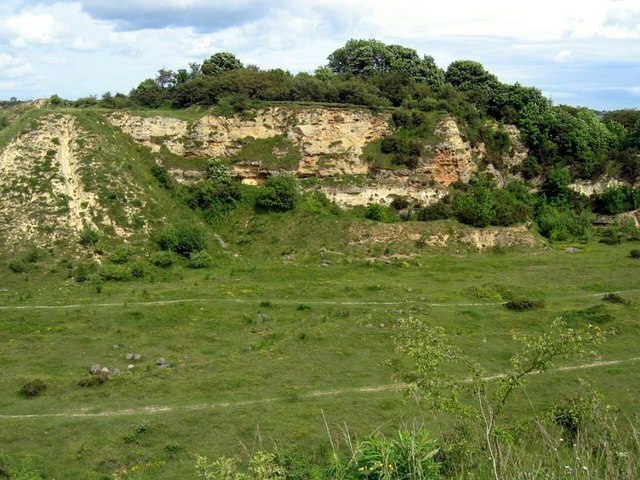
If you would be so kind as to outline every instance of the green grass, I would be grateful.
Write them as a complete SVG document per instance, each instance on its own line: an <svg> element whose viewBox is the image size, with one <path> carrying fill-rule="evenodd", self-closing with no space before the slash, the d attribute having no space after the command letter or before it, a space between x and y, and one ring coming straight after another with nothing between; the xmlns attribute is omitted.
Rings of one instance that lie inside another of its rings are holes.
<svg viewBox="0 0 640 480"><path fill-rule="evenodd" d="M242 149L233 157L233 163L242 162L259 162L262 168L273 170L277 169L294 170L298 168L301 157L299 149L284 135L275 135L277 136L261 139L248 138L244 140Z"/></svg>
<svg viewBox="0 0 640 480"><path fill-rule="evenodd" d="M565 314L577 327L595 314L576 314L590 308L613 318L603 326L615 331L597 353L605 360L637 357L639 292L622 293L629 305L605 304L596 293L640 288L636 263L625 258L629 246L592 245L578 256L557 250L493 253L424 252L415 263L369 266L362 260L337 256L329 268L320 265L320 244L310 243L299 260L283 265L279 246L268 239L292 223L284 214L261 217L275 229L240 246L240 256L220 260L216 269L196 271L179 267L155 272L143 282L104 283L100 294L93 285L64 281L64 270L49 271L61 259L55 257L36 262L26 274L13 274L3 263L0 301L3 306L80 304L68 309L5 309L1 311L0 352L0 411L3 415L119 412L134 408L134 415L85 417L0 418L0 452L15 458L33 455L52 478L106 478L119 468L138 466L138 478L184 478L192 474L194 452L212 457L242 453L244 444L252 448L258 429L263 442L296 443L312 449L326 442L321 411L326 415L334 432L346 421L354 435L367 434L377 427L390 432L404 419L419 417L438 433L443 419L435 418L393 392L355 393L348 388L392 384L393 326L398 317L411 314L446 329L455 343L493 372L503 371L514 347L512 331L537 333L554 317ZM531 379L525 395L519 394L510 412L514 419L531 413L530 399L540 412L578 388L581 376L605 393L607 400L629 413L640 407L640 385L635 374L637 364L630 363L595 369L548 373ZM129 363L136 364L134 370L98 387L78 387L94 362L124 371ZM544 298L545 309L514 313L495 303L512 296ZM36 398L26 399L17 392L21 386L37 377L47 383L48 389ZM343 394L309 397L309 392L347 389ZM160 305L139 303L182 299L193 301ZM157 357L164 357L171 366L162 370L154 365ZM142 362L126 360L126 352L143 354ZM336 243L333 248L346 254L350 247ZM148 407L170 407L168 411L144 411ZM489 303L484 307L455 304Z"/></svg>

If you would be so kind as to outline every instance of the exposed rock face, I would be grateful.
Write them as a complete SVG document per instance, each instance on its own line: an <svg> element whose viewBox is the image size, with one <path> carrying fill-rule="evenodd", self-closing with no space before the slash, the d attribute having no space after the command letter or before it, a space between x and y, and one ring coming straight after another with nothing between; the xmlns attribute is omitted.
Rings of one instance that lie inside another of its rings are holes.
<svg viewBox="0 0 640 480"><path fill-rule="evenodd" d="M513 167L521 164L528 155L529 151L522 141L520 129L513 125L505 125L504 127L508 134L512 147L512 151L508 154L503 155L502 159L503 163L506 167Z"/></svg>
<svg viewBox="0 0 640 480"><path fill-rule="evenodd" d="M524 225L516 227L494 228L481 229L477 229L470 232L462 238L463 242L472 246L480 250L493 247L508 247L512 246L529 247L534 247L536 243L535 238Z"/></svg>
<svg viewBox="0 0 640 480"><path fill-rule="evenodd" d="M536 244L535 237L525 226L509 227L492 227L484 229L462 230L446 233L436 230L427 223L407 223L385 224L373 222L369 224L354 224L350 229L351 246L377 244L394 244L410 242L420 244L424 247L447 247L455 244L468 246L480 250L493 247L506 247L515 246L533 248Z"/></svg>
<svg viewBox="0 0 640 480"><path fill-rule="evenodd" d="M346 207L378 203L389 205L396 199L403 199L425 205L432 203L446 195L446 189L425 177L411 173L389 172L381 172L371 179L370 184L364 185L338 186L325 186L320 189L328 198L339 206Z"/></svg>
<svg viewBox="0 0 640 480"><path fill-rule="evenodd" d="M81 230L85 223L92 225L90 211L96 207L96 198L94 193L88 192L84 189L79 171L81 167L78 156L78 135L73 117L64 115L49 115L41 121L39 127L17 137L4 149L0 152L0 188L3 192L3 200L0 206L0 235L9 243L22 242L27 239L40 243L43 232L47 233L47 238L61 238Z"/></svg>
<svg viewBox="0 0 640 480"><path fill-rule="evenodd" d="M300 149L301 161L294 173L299 176L327 176L345 174L366 174L369 168L360 158L364 146L369 142L380 138L388 132L388 118L384 115L376 115L369 112L322 108L295 109L275 107L257 111L252 119L232 118L208 115L192 123L177 119L162 117L141 118L122 111L108 115L110 121L139 142L158 152L163 144L174 154L187 157L232 157L241 149L243 140L248 138L261 139L284 135ZM262 175L259 164L246 163L235 166L232 174L254 181Z"/></svg>
<svg viewBox="0 0 640 480"><path fill-rule="evenodd" d="M447 118L440 123L436 131L436 134L444 137L444 141L436 147L436 152L433 161L427 168L435 181L443 185L447 186L458 181L464 182L468 182L472 174L477 170L477 166L474 160L474 154L478 154L471 147L469 143L464 140L461 135L457 123L451 118Z"/></svg>
<svg viewBox="0 0 640 480"><path fill-rule="evenodd" d="M576 192L584 195L589 196L602 193L605 190L610 187L622 185L623 183L616 179L604 178L594 182L578 180L569 185L570 188Z"/></svg>
<svg viewBox="0 0 640 480"><path fill-rule="evenodd" d="M342 185L322 186L321 191L341 206L366 205L373 202L389 204L396 198L401 197L420 204L432 203L446 194L444 187L458 181L467 182L478 168L476 162L485 156L484 144L473 149L464 139L454 119L447 117L440 122L435 133L443 139L438 145L427 147L428 154L414 171L398 171L372 175L370 167L361 157L365 145L390 133L388 115L342 109L275 107L256 111L251 119L234 118L206 115L194 122L164 117L141 118L126 112L116 112L108 115L109 121L119 127L136 141L158 151L163 144L173 153L180 156L205 158L217 156L231 158L238 153L248 138L265 139L283 135L299 150L301 159L297 167L288 170L299 177L335 177L343 175L370 175L366 185ZM255 159L233 163L231 173L247 184L258 184L275 172ZM512 155L502 160L506 166L517 165L527 154L516 127L506 126L514 147ZM176 171L171 172L179 182L190 183L199 179L198 172ZM496 175L502 180L501 174L496 171Z"/></svg>
<svg viewBox="0 0 640 480"><path fill-rule="evenodd" d="M111 163L102 157L117 158L110 149L117 152L117 146L108 144L105 140L79 126L74 116L66 114L47 114L32 123L29 129L14 137L8 145L0 151L0 189L3 193L3 200L0 204L0 242L19 247L30 242L42 247L49 246L58 241L67 241L79 238L79 233L86 225L91 227L108 228L120 237L128 238L134 231L145 231L147 223L141 212L147 201L143 187L135 182L132 174L120 164Z"/></svg>

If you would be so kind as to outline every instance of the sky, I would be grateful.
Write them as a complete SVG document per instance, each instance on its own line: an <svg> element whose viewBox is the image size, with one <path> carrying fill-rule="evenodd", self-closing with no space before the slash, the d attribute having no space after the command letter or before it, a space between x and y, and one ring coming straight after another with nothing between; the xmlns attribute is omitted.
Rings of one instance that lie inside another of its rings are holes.
<svg viewBox="0 0 640 480"><path fill-rule="evenodd" d="M416 49L420 55L431 55L444 70L453 60L477 60L504 82L538 87L557 104L579 105L597 109L640 108L640 0L392 0L77 0L0 0L0 100L14 97L23 100L49 97L54 94L71 99L92 95L129 91L146 78L154 78L159 68L188 68L189 62L200 62L219 51L233 52L244 64L254 64L263 69L282 68L293 72L312 71L327 63L327 56L352 38L375 39Z"/></svg>

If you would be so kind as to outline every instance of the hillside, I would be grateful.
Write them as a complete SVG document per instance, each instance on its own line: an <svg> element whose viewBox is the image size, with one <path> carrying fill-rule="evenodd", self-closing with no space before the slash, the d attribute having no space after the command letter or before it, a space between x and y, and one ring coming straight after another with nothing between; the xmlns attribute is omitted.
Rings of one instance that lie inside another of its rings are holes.
<svg viewBox="0 0 640 480"><path fill-rule="evenodd" d="M475 61L456 61L445 71L412 50L371 40L350 41L312 75L245 66L230 53L220 51L189 71L163 71L128 93L68 101L56 96L36 102L6 102L0 114L0 476L9 479L176 479L344 480L565 478L618 480L638 477L640 384L638 380L640 217L640 114L636 109L598 114L587 109L555 106L535 88L504 84Z"/></svg>

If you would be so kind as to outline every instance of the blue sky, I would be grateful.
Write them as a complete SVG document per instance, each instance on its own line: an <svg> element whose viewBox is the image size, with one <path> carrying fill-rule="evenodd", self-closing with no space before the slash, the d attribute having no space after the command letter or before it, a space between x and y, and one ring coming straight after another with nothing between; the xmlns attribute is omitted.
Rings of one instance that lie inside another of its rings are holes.
<svg viewBox="0 0 640 480"><path fill-rule="evenodd" d="M326 63L326 57L350 38L373 38L414 48L421 54L432 55L443 69L453 60L468 59L480 61L503 81L538 87L556 102L601 109L640 108L640 0L539 0L535 2L507 0L383 0L319 0L315 1L255 0L84 0L72 1L2 0L0 7L0 98L36 99L58 94L67 98L121 91L127 93L144 78L153 77L159 68L186 68L189 62L199 62L218 51L232 51L245 63L255 64L265 69L279 67L295 72L312 70Z"/></svg>

